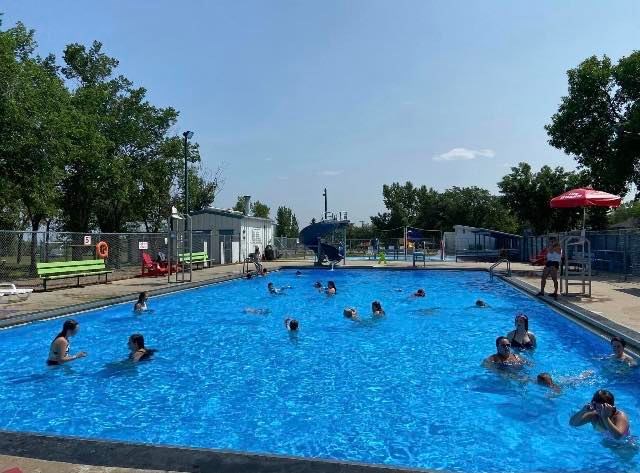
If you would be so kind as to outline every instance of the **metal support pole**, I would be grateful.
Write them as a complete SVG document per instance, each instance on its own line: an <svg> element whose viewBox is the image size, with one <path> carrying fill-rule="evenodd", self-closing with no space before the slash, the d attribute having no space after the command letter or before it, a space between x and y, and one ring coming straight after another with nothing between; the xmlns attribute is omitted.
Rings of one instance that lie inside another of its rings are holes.
<svg viewBox="0 0 640 473"><path fill-rule="evenodd" d="M404 259L406 262L407 256L408 237L407 235L408 231L408 227L406 225L404 228Z"/></svg>
<svg viewBox="0 0 640 473"><path fill-rule="evenodd" d="M184 136L184 212L187 216L189 213L189 208L188 185L188 133L185 133Z"/></svg>

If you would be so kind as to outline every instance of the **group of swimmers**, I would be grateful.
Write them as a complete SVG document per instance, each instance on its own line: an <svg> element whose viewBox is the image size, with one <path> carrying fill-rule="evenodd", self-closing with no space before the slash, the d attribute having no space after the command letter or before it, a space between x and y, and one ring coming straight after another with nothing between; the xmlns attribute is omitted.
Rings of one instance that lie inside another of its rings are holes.
<svg viewBox="0 0 640 473"><path fill-rule="evenodd" d="M46 362L48 366L53 366L62 365L75 360L86 357L87 353L82 351L70 356L70 338L76 335L79 330L79 323L72 319L64 321L62 330L55 336L50 346L49 353ZM137 333L133 333L128 339L127 344L129 351L128 359L133 362L145 361L150 359L157 350L145 346L144 335ZM141 292L134 306L134 313L140 313L148 310L147 303L148 296L146 292Z"/></svg>
<svg viewBox="0 0 640 473"><path fill-rule="evenodd" d="M570 425L577 428L590 422L595 430L602 432L608 437L614 439L621 439L630 435L629 421L627 416L623 411L616 408L614 395L610 391L604 390L599 390L594 393L590 402L573 414L570 420ZM495 340L497 352L484 360L483 365L490 368L518 368L532 363L513 351L512 347L519 350L532 350L536 348L537 342L535 335L529 331L528 318L525 314L517 314L515 320L515 329L511 331L505 336L500 336ZM636 366L635 360L625 352L626 341L618 337L612 337L611 344L613 353L612 358L629 366ZM561 386L553 380L550 374L545 372L538 374L535 380L538 384L548 387L558 393L561 391ZM581 380L592 372L585 372L580 375Z"/></svg>
<svg viewBox="0 0 640 473"><path fill-rule="evenodd" d="M86 357L87 353L82 351L70 356L70 338L76 335L79 330L79 323L73 319L69 319L64 322L61 332L56 335L50 346L49 354L46 362L48 366L53 366L62 365L75 360ZM145 342L142 334L136 333L130 336L127 343L129 350L129 354L128 359L133 362L144 361L150 359L157 350L145 347Z"/></svg>
<svg viewBox="0 0 640 473"><path fill-rule="evenodd" d="M570 425L576 428L589 423L597 430L614 439L621 439L630 435L629 417L621 410L616 408L614 395L608 390L599 390L594 393L590 402L586 404L570 418ZM483 365L492 369L509 369L518 368L532 363L512 350L513 348L523 351L536 349L537 341L535 334L529 330L529 320L525 314L520 313L515 316L515 328L503 336L496 337L496 352L485 359ZM60 333L56 335L51 344L47 361L48 366L61 365L87 356L87 352L82 351L70 356L70 338L78 334L79 324L74 320L66 320ZM133 362L149 360L157 350L145 347L143 334L135 333L130 336L127 344L129 351L128 359ZM626 342L619 337L613 337L611 341L613 359L631 366L636 366L635 360L625 352ZM537 383L550 388L559 393L561 388L552 378L549 373L539 373L536 378ZM313 286L330 296L337 295L337 288L334 281L328 281L326 288L318 280ZM140 313L148 310L147 301L148 297L146 292L142 292L134 306L134 312ZM284 320L285 329L295 333L299 330L299 321L289 317ZM377 317L385 316L385 312L380 302L376 300L371 303L372 316ZM359 314L353 306L343 310L344 317L353 320L359 320ZM292 286L277 288L270 282L267 287L270 294L281 294ZM417 297L426 297L425 290L421 288L411 295ZM474 305L479 308L485 308L489 305L478 299ZM585 372L581 377L587 376L590 372ZM302 275L299 270L296 275Z"/></svg>

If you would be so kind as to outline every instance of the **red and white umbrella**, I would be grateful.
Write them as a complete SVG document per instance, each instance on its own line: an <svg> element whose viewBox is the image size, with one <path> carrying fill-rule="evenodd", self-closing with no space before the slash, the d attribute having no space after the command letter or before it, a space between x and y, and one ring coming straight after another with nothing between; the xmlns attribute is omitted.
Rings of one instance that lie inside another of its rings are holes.
<svg viewBox="0 0 640 473"><path fill-rule="evenodd" d="M570 190L550 200L550 208L570 208L583 207L583 230L585 226L586 212L586 206L607 207L618 207L621 203L621 197L602 191L595 190L588 187Z"/></svg>

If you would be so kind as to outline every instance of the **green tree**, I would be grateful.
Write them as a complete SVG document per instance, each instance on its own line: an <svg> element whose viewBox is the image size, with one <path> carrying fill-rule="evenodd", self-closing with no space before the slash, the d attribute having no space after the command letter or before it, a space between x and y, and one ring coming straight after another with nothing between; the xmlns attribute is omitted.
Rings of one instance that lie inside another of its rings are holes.
<svg viewBox="0 0 640 473"><path fill-rule="evenodd" d="M291 209L281 205L277 210L276 219L276 235L282 237L297 238L299 233L298 223L295 215Z"/></svg>
<svg viewBox="0 0 640 473"><path fill-rule="evenodd" d="M0 33L0 121L0 168L4 169L0 191L0 198L4 200L3 207L10 212L23 212L25 220L29 222L32 232L38 231L42 222L56 214L56 205L59 194L57 184L64 170L67 151L65 144L67 128L71 126L68 116L69 95L62 82L56 74L53 57L41 58L32 54L36 46L33 30L28 30L21 22L14 27ZM37 238L33 234L31 249L31 265L35 270ZM18 217L6 219L4 224L14 225L22 220Z"/></svg>
<svg viewBox="0 0 640 473"><path fill-rule="evenodd" d="M454 187L441 193L441 210L442 214L441 229L445 231L451 230L457 224L497 230L511 233L515 233L518 229L517 220L503 204L500 198L491 194L488 190L474 186L470 187Z"/></svg>
<svg viewBox="0 0 640 473"><path fill-rule="evenodd" d="M504 198L504 203L518 219L522 227L533 229L535 233L541 234L553 231L568 231L582 224L582 209L551 209L549 203L552 198L570 189L587 185L589 180L589 175L585 172L574 172L566 171L561 167L552 168L544 165L539 172L533 172L530 165L526 163L519 163L519 165L511 168L511 173L503 177L498 186Z"/></svg>
<svg viewBox="0 0 640 473"><path fill-rule="evenodd" d="M243 196L238 196L235 205L233 206L233 210L236 211L246 213L247 215L250 213L250 209L245 209L245 200Z"/></svg>
<svg viewBox="0 0 640 473"><path fill-rule="evenodd" d="M390 185L383 185L383 201L388 212L378 213L378 215L371 217L372 224L378 229L388 231L388 237L402 237L404 233L404 226L413 226L415 221L418 208L418 203L417 199L418 191L411 182L407 181L403 186L398 183L393 183Z"/></svg>
<svg viewBox="0 0 640 473"><path fill-rule="evenodd" d="M178 113L174 108L157 108L146 99L146 89L134 86L126 77L114 75L119 61L102 53L102 44L95 40L89 48L79 44L68 45L64 52L65 66L61 69L67 79L77 85L72 93L75 110L78 116L74 142L79 144L62 186L64 192L63 209L65 228L76 231L87 231L96 224L104 232L118 232L134 228L142 221L147 228L159 229L169 213L172 203L184 211L179 189L184 187L182 138L170 132L176 124ZM197 210L212 203L218 186L204 177L200 166L199 146L194 142L189 149L190 210Z"/></svg>
<svg viewBox="0 0 640 473"><path fill-rule="evenodd" d="M568 95L563 97L557 113L552 116L551 123L545 127L550 138L550 144L574 156L577 161L589 174L590 180L596 188L617 194L627 194L629 183L639 184L640 156L640 52L636 51L630 55L622 58L614 65L606 55L601 59L593 56L585 60L575 68L568 71Z"/></svg>
<svg viewBox="0 0 640 473"><path fill-rule="evenodd" d="M253 216L263 218L269 218L270 211L270 207L257 200L251 203L251 212Z"/></svg>
<svg viewBox="0 0 640 473"><path fill-rule="evenodd" d="M630 219L635 219L640 220L640 201L635 201L622 204L621 206L610 213L609 218L609 223L614 224L624 222Z"/></svg>

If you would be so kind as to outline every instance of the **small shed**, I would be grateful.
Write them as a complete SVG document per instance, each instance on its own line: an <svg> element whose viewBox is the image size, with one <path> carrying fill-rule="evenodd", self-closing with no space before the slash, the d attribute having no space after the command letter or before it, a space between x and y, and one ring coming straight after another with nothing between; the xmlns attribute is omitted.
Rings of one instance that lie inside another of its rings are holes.
<svg viewBox="0 0 640 473"><path fill-rule="evenodd" d="M208 242L209 257L216 263L221 264L242 262L258 246L262 255L267 244L273 245L274 229L274 221L270 219L250 216L238 211L211 207L191 213L191 221L194 234L194 242L198 237Z"/></svg>

